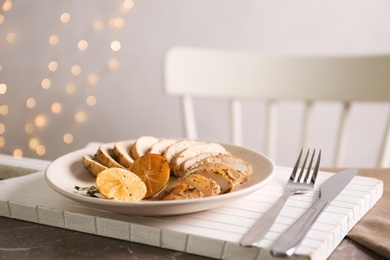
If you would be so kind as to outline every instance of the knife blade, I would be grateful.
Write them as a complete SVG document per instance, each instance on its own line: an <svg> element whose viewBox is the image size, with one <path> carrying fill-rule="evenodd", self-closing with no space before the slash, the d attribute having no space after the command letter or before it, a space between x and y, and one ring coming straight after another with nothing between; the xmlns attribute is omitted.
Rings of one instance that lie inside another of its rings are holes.
<svg viewBox="0 0 390 260"><path fill-rule="evenodd" d="M314 223L317 218L340 193L354 177L359 170L354 169L348 169L335 174L329 178L320 186L317 200L312 205L302 216L279 237L271 247L271 254L278 257L287 257L292 255L295 251L297 247L304 237L307 232Z"/></svg>

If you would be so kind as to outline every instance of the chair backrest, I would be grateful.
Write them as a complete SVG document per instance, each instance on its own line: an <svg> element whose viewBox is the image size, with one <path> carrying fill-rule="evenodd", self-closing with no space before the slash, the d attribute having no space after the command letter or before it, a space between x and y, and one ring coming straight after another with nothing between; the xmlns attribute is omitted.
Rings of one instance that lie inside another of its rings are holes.
<svg viewBox="0 0 390 260"><path fill-rule="evenodd" d="M385 102L390 101L390 56L379 55L375 56L318 56L270 55L254 52L247 52L181 47L175 47L167 51L164 60L164 89L166 94L181 96L184 114L185 134L187 138L198 138L192 101L192 97L213 97L231 99L232 133L231 143L242 145L242 122L240 100L257 99L265 101L268 107L267 131L266 136L267 144L265 150L266 154L273 158L276 152L277 107L276 103L280 100L302 100L306 105L304 120L302 147L306 146L306 134L313 102L318 100L327 101L339 101L343 103L343 109L339 124L337 146L334 153L334 161L333 166L340 166L344 156L348 124L346 123L349 115L350 105L352 101ZM381 167L388 166L390 157L389 151L390 143L390 125L388 122L383 141L377 165Z"/></svg>

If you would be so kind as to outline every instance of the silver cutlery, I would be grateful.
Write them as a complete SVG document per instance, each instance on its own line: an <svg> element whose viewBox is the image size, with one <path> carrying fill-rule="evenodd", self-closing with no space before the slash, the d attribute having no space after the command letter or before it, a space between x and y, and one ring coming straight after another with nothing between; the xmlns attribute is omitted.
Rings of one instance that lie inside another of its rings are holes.
<svg viewBox="0 0 390 260"><path fill-rule="evenodd" d="M318 217L328 206L354 177L357 173L357 169L350 169L338 173L329 178L320 186L317 199L309 209L291 226L278 238L271 248L271 252L274 256L283 257L291 256L295 251L297 247L304 237L307 232Z"/></svg>
<svg viewBox="0 0 390 260"><path fill-rule="evenodd" d="M313 170L311 174L312 167L315 155L315 151L314 149L308 166L309 167L305 168L310 151L310 148L306 151L304 156L302 157L304 150L302 148L289 179L285 187L285 192L271 208L257 221L243 237L240 241L240 245L245 246L256 246L263 238L270 229L289 197L295 194L303 194L312 191L318 173L321 156L321 150L320 150ZM310 174L311 177L309 181Z"/></svg>

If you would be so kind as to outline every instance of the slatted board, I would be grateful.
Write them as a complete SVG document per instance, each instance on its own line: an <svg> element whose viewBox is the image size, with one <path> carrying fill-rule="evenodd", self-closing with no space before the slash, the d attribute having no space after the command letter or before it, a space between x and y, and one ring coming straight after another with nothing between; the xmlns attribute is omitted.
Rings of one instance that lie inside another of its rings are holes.
<svg viewBox="0 0 390 260"><path fill-rule="evenodd" d="M67 229L125 240L214 258L233 259L267 259L272 258L268 250L273 241L289 227L311 204L315 200L316 192L292 197L287 203L269 232L260 244L260 248L252 248L240 247L238 242L243 235L261 215L265 213L282 194L284 186L292 169L278 166L276 170L276 176L271 182L256 192L239 201L203 212L179 216L159 217L144 217L126 216L87 207L64 197L55 192L45 183L43 171L0 181L0 216L24 220ZM349 231L380 198L383 192L383 181L371 178L356 176L319 218L307 235L298 249L294 258L299 259L323 259L329 256ZM1 178L8 178L10 169L17 167L13 163L6 165L10 158L0 157ZM333 173L320 172L317 182L317 187ZM42 162L33 165L39 169L46 166L47 162ZM15 170L12 175L18 176ZM30 164L25 162L24 166Z"/></svg>

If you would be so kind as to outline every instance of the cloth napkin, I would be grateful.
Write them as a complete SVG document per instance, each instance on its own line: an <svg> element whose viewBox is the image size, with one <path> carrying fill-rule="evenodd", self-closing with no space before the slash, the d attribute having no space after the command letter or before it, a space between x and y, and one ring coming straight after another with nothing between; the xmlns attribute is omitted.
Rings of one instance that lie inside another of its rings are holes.
<svg viewBox="0 0 390 260"><path fill-rule="evenodd" d="M379 255L389 258L390 256L390 178L389 169L376 169L372 170L368 169L363 169L359 171L358 175L370 177L382 180L384 183L384 192L381 199L377 202L373 208L367 212L365 216L359 221L347 235L349 238L371 250Z"/></svg>

